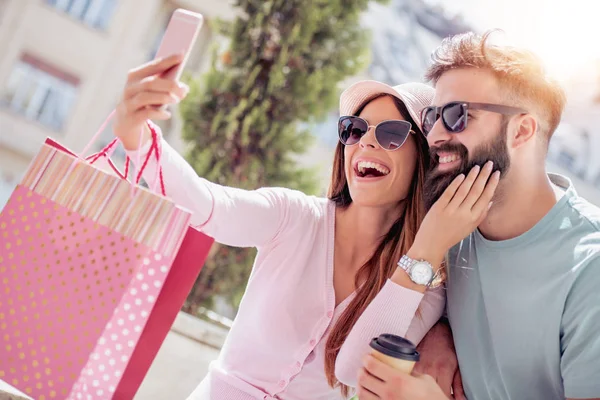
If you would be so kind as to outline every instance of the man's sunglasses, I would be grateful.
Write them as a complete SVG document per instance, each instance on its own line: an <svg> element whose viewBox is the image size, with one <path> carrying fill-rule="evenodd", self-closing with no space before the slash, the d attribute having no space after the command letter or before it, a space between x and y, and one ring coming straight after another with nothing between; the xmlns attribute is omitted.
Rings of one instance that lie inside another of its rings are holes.
<svg viewBox="0 0 600 400"><path fill-rule="evenodd" d="M469 109L476 110L482 110L507 115L523 114L528 112L520 108L495 104L481 103L457 102L451 102L439 107L431 106L424 108L421 112L422 131L425 136L432 130L437 120L441 117L444 126L447 131L451 133L458 133L464 131L467 127Z"/></svg>
<svg viewBox="0 0 600 400"><path fill-rule="evenodd" d="M375 126L374 132L377 143L384 149L390 151L396 150L403 145L411 132L414 133L410 122L402 120L391 120L384 121ZM339 141L343 144L348 146L357 144L364 135L368 132L369 128L374 126L369 125L367 121L359 117L353 116L343 116L339 119L338 126Z"/></svg>

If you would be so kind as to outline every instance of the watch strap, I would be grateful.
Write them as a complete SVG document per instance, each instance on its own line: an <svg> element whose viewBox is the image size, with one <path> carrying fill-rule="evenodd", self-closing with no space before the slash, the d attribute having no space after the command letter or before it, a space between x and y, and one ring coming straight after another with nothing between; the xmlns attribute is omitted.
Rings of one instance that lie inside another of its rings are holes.
<svg viewBox="0 0 600 400"><path fill-rule="evenodd" d="M435 272L433 276L431 281L426 286L431 289L436 288L441 286L445 283L447 275L445 262L443 262L439 269ZM398 267L402 269L410 276L411 270L414 265L419 262L428 262L424 260L415 260L411 258L406 255L403 255L398 263Z"/></svg>

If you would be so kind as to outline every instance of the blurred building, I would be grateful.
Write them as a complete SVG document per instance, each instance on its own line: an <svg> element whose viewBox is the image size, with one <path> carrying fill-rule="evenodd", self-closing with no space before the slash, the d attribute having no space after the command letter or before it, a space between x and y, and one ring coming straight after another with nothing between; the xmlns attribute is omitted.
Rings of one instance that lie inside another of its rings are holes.
<svg viewBox="0 0 600 400"><path fill-rule="evenodd" d="M0 48L4 56L0 61L0 206L4 204L13 188L45 137L54 137L76 151L80 151L117 103L129 69L150 60L156 51L171 13L177 6L201 12L207 19L187 67L194 74L199 74L208 66L209 58L207 51L217 39L211 31L211 20L217 17L229 19L235 16L229 0L127 0L0 0ZM431 51L445 35L467 30L462 21L446 17L441 10L427 5L421 0L394 0L387 6L372 3L364 14L362 24L373 32L372 63L366 72L341 84L342 89L358 79L375 79L394 84L420 79ZM314 127L317 140L313 148L299 159L301 163L318 167L324 193L329 181L333 145L337 143L336 123L338 111L332 110L331 117L324 123ZM184 146L180 138L181 120L176 116L163 127L171 144L180 149ZM103 135L100 145L111 139L109 128Z"/></svg>
<svg viewBox="0 0 600 400"><path fill-rule="evenodd" d="M374 79L393 85L414 81L422 81L424 71L429 63L431 53L441 42L444 37L467 31L472 29L459 17L447 15L441 7L433 6L422 0L391 0L389 4L371 3L363 18L362 24L372 32L372 62L363 75L351 79L343 85L348 85L359 79ZM561 123L551 143L548 169L561 172L577 180L576 188L596 204L600 205L600 158L594 154L600 147L600 63L600 59L596 64L585 65L567 81L563 83L568 94L568 103ZM336 125L338 116L335 109L326 122L314 128L317 138L317 142L312 152L306 155L304 162L310 164L316 155L321 170L322 192L325 192L330 179L333 151L337 143Z"/></svg>
<svg viewBox="0 0 600 400"><path fill-rule="evenodd" d="M76 151L80 151L116 105L125 82L128 70L153 58L173 9L180 7L200 12L205 16L205 22L186 68L195 75L206 67L209 60L207 52L211 45L211 20L216 17L231 18L233 14L229 0L171 0L0 0L0 90L0 207L4 204L10 192L45 138L51 136ZM180 121L176 118L165 127L166 134L179 131ZM182 145L176 136L169 140L177 147ZM106 132L102 140L104 144L110 137L110 132Z"/></svg>
<svg viewBox="0 0 600 400"><path fill-rule="evenodd" d="M449 17L440 6L433 6L422 0L392 0L388 6L377 3L372 3L364 18L364 23L372 32L372 62L369 68L369 73L374 79L394 85L412 81L422 81L424 73L429 64L432 51L440 44L443 38L472 30L459 16Z"/></svg>
<svg viewBox="0 0 600 400"><path fill-rule="evenodd" d="M557 130L550 146L549 160L572 175L576 176L584 183L592 186L598 191L600 187L600 158L595 155L600 147L600 88L600 60L595 64L585 65L565 83L568 98L568 102L561 124ZM600 195L596 204L600 204Z"/></svg>
<svg viewBox="0 0 600 400"><path fill-rule="evenodd" d="M0 0L0 46L3 56L0 60L0 208L46 136L54 137L76 151L81 151L90 138L118 102L128 70L153 58L173 9L180 7L201 12L206 21L187 66L188 72L198 76L208 65L210 57L207 52L217 40L211 29L211 21L216 17L230 19L235 15L230 0ZM421 81L432 51L444 37L469 30L469 26L459 17L449 16L441 8L432 6L423 0L392 0L386 5L371 3L362 18L362 24L372 32L372 62L366 71L340 84L342 89L361 79L376 79L393 85L411 81ZM552 145L551 157L554 162L587 182L600 188L600 158L594 157L592 149L600 147L600 62L569 82L569 106L564 118L565 124L560 128ZM317 139L312 149L298 159L301 164L318 167L323 194L329 183L333 150L337 143L337 110L333 110L326 122L311 128ZM165 135L174 147L181 150L181 121L175 112L174 118L163 126ZM104 144L112 137L108 128L98 145Z"/></svg>

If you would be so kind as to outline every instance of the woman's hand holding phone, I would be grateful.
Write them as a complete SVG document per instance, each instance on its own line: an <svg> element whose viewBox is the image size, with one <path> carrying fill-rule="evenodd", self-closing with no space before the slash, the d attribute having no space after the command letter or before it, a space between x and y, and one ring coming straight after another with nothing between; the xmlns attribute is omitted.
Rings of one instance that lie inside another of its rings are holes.
<svg viewBox="0 0 600 400"><path fill-rule="evenodd" d="M115 134L127 150L135 150L139 148L149 140L150 133L146 126L147 119L164 120L171 118L171 113L167 111L166 105L179 103L189 93L189 88L184 84L179 82L182 71L192 50L200 29L203 24L203 18L200 14L177 8L173 13L156 54L156 59L130 71L121 100L117 107L113 128ZM140 134L143 129L143 135L140 143Z"/></svg>
<svg viewBox="0 0 600 400"><path fill-rule="evenodd" d="M162 78L162 74L183 62L184 54L178 54L161 59L154 60L130 71L121 100L117 106L113 127L113 131L127 150L136 150L148 140L150 135L149 130L145 128L146 120L168 120L172 115L164 106L170 104L176 104L186 97L189 91L188 87L184 84L171 79ZM140 132L144 128L144 134L140 144Z"/></svg>

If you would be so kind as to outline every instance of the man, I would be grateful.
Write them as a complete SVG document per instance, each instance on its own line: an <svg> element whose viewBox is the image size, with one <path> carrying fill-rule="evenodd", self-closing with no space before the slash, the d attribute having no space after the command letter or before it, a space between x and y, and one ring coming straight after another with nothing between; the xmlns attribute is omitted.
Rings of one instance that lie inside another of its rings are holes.
<svg viewBox="0 0 600 400"><path fill-rule="evenodd" d="M600 399L600 210L579 197L567 178L546 173L545 160L549 142L560 120L566 100L562 89L547 77L539 60L529 52L509 46L494 46L488 43L489 32L482 36L470 33L447 38L433 55L434 62L426 75L437 87L433 106L423 111L423 123L430 147L432 166L426 187L427 203L431 206L457 174L468 172L472 166L491 159L502 174L490 212L477 230L450 251L447 287L447 314L451 326L465 394L468 399ZM438 377L437 381L426 375L410 376L396 372L368 356L358 382L360 400L379 399L447 399L454 371ZM424 339L420 348L427 363L434 365L452 361L452 346L448 330L441 321ZM455 379L455 392L462 393L459 379Z"/></svg>

